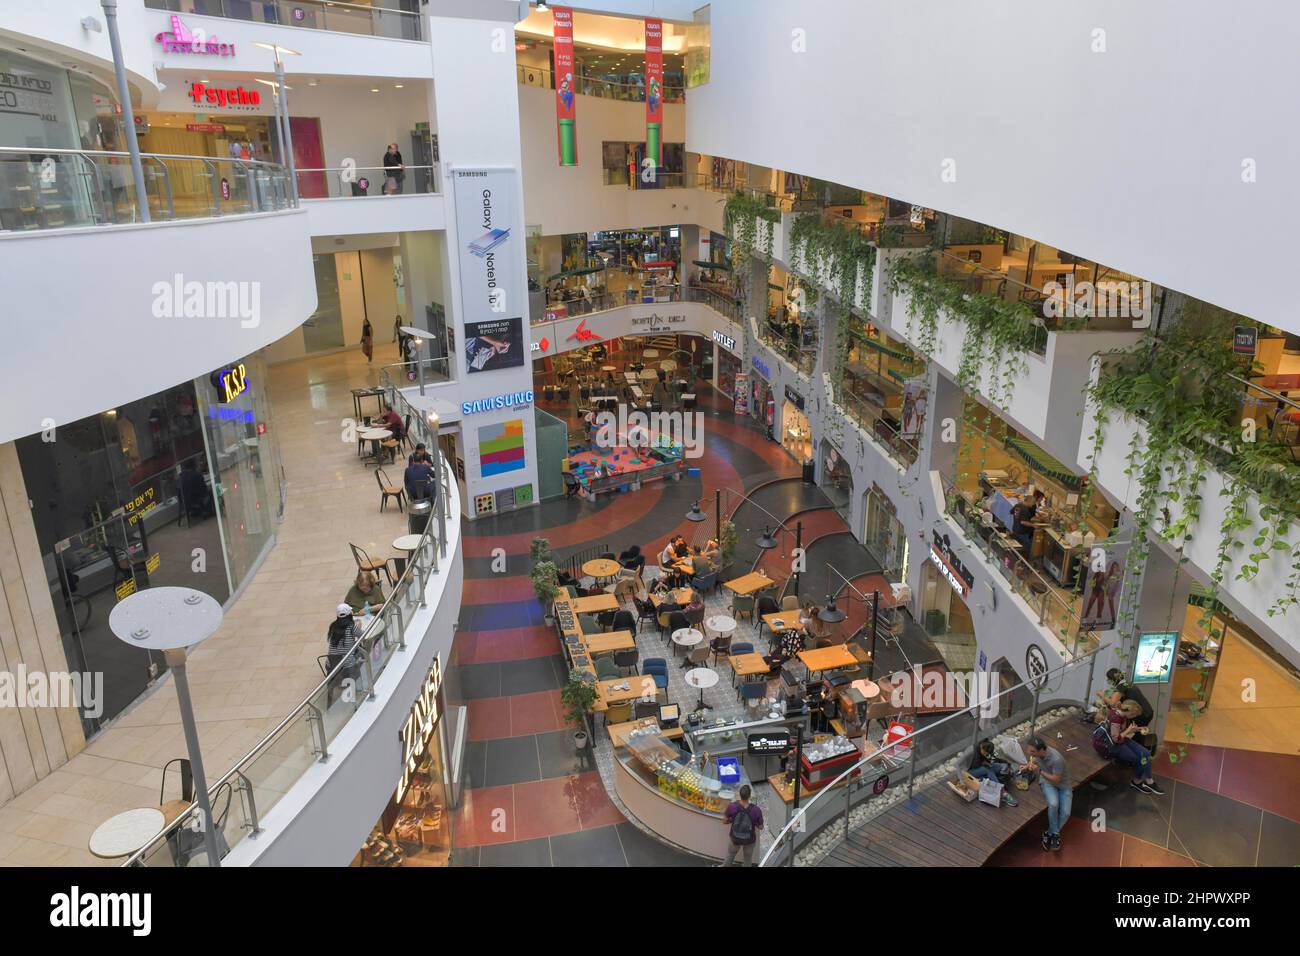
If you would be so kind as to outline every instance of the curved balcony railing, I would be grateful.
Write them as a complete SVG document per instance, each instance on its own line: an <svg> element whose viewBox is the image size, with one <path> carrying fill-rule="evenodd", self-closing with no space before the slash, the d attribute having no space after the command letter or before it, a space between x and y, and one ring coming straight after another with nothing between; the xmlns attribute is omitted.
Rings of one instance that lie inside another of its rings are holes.
<svg viewBox="0 0 1300 956"><path fill-rule="evenodd" d="M645 85L638 83L626 83L580 74L574 77L575 93L624 101L645 102ZM517 78L520 85L554 89L554 72L548 68L528 66L524 64L517 64ZM664 85L663 90L663 103L684 103L684 87Z"/></svg>
<svg viewBox="0 0 1300 956"><path fill-rule="evenodd" d="M548 302L541 314L531 316L531 324L536 325L557 321L566 318L598 313L633 304L681 301L681 288L675 284L659 284L652 287L628 288L618 292L608 292L594 293L587 297L580 296L566 300Z"/></svg>
<svg viewBox="0 0 1300 956"><path fill-rule="evenodd" d="M1091 689L1097 656L1103 648L1098 648L1085 655L1048 670L1035 680L1025 681L997 693L978 692L969 696L977 702L927 724L864 756L816 791L807 802L791 809L789 820L763 855L759 866L794 865L799 842L806 845L815 833L830 827L840 827L846 840L852 827L853 809L865 809L872 800L902 784L899 779L905 769L908 798L912 796L918 775L939 765L968 748L1026 722L1037 732L1042 697L1059 691L1068 672L1088 673L1086 694ZM1047 701L1077 705L1085 702L1080 697L1064 700L1048 696ZM841 805L832 812L829 808L834 801Z"/></svg>
<svg viewBox="0 0 1300 956"><path fill-rule="evenodd" d="M439 456L440 491L436 505L436 517L428 523L381 612L373 617L349 653L267 736L208 789L217 841L223 857L243 839L260 831L260 821L314 764L328 760L330 745L353 716L374 698L375 683L406 643L407 628L419 609L427 606L426 591L430 578L447 558L446 505L455 482L422 415L396 390L391 390L385 400L404 417L409 416L415 438ZM198 804L193 804L123 865L129 866L172 867L211 865L204 848L205 840ZM359 673L352 662L359 657Z"/></svg>
<svg viewBox="0 0 1300 956"><path fill-rule="evenodd" d="M6 232L133 223L142 221L141 210L147 206L153 222L273 211L294 207L288 172L283 166L251 160L152 153L141 154L146 196L137 196L129 156L127 152L42 148L0 147L0 225Z"/></svg>
<svg viewBox="0 0 1300 956"><path fill-rule="evenodd" d="M150 9L260 22L276 25L412 40L422 40L422 18L420 14L403 10L328 0L145 0L144 5Z"/></svg>
<svg viewBox="0 0 1300 956"><path fill-rule="evenodd" d="M737 299L702 285L687 285L686 290L686 301L704 303L737 324L742 323L742 311L740 303Z"/></svg>
<svg viewBox="0 0 1300 956"><path fill-rule="evenodd" d="M343 198L419 194L434 194L439 192L437 165L416 166L403 166L401 177L390 177L390 170L382 166L366 167L338 167L303 169L296 169L300 197L304 199L325 198Z"/></svg>

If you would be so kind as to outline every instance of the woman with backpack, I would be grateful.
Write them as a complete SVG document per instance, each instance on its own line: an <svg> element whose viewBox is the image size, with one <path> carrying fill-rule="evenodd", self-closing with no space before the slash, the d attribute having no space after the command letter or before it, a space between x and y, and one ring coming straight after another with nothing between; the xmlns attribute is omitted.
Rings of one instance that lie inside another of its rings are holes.
<svg viewBox="0 0 1300 956"><path fill-rule="evenodd" d="M1152 753L1132 738L1143 731L1137 720L1141 713L1141 705L1131 699L1107 708L1105 716L1093 735L1094 747L1102 757L1115 759L1134 768L1135 775L1130 785L1134 790L1151 795L1163 795L1164 791L1154 781Z"/></svg>
<svg viewBox="0 0 1300 956"><path fill-rule="evenodd" d="M764 822L761 808L750 802L751 788L747 784L741 786L737 792L738 800L731 803L725 811L724 819L728 827L729 846L722 866L734 866L738 855L743 855L744 865L753 866L754 849L757 844L759 830L763 828Z"/></svg>

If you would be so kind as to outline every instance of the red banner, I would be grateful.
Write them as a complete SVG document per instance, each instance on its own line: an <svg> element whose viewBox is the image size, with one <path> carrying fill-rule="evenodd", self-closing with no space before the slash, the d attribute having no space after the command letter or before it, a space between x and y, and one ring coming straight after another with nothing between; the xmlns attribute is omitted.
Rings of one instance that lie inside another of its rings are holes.
<svg viewBox="0 0 1300 956"><path fill-rule="evenodd" d="M647 142L646 157L654 162L656 168L662 166L663 81L662 32L662 21L658 19L646 19L644 23L646 110Z"/></svg>
<svg viewBox="0 0 1300 956"><path fill-rule="evenodd" d="M576 97L574 67L572 10L567 7L553 7L553 36L558 148L560 166L574 166L578 165L576 133Z"/></svg>

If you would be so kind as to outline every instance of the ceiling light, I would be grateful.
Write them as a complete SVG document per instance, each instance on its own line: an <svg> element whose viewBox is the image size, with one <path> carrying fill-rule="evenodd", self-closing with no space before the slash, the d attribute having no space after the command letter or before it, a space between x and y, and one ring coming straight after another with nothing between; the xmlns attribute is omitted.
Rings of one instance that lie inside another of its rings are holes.
<svg viewBox="0 0 1300 956"><path fill-rule="evenodd" d="M394 87L396 89L400 89L404 88L404 84L395 84Z"/></svg>
<svg viewBox="0 0 1300 956"><path fill-rule="evenodd" d="M537 7L537 12L547 12L549 9L545 0L538 0Z"/></svg>
<svg viewBox="0 0 1300 956"><path fill-rule="evenodd" d="M380 92L379 88L372 88L371 87L370 92L374 93L378 93Z"/></svg>

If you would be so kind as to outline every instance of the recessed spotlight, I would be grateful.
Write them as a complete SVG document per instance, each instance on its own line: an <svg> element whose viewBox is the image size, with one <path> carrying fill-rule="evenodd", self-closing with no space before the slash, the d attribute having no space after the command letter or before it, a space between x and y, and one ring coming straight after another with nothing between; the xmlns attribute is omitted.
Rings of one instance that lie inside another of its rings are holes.
<svg viewBox="0 0 1300 956"><path fill-rule="evenodd" d="M370 92L374 93L378 93L380 92L379 88L371 88Z"/></svg>
<svg viewBox="0 0 1300 956"><path fill-rule="evenodd" d="M405 85L401 84L395 84L394 87L396 89L403 89Z"/></svg>

